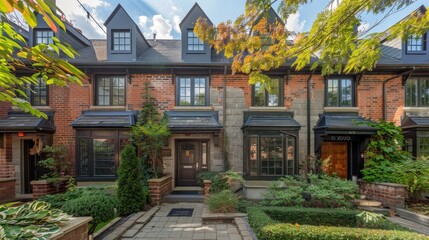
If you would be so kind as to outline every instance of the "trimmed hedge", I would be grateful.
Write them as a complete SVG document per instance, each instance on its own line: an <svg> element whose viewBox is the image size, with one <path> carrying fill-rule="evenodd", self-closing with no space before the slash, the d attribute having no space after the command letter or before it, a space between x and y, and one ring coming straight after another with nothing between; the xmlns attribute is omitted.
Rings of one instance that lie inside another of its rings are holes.
<svg viewBox="0 0 429 240"><path fill-rule="evenodd" d="M280 224L268 225L260 229L260 234L258 234L259 239L269 240L288 239L313 240L360 240L364 239L379 240L402 240L406 239L421 240L428 240L429 237L424 235L411 232L387 230L373 229L360 228L338 227L324 226L296 225L284 223L278 223Z"/></svg>
<svg viewBox="0 0 429 240"><path fill-rule="evenodd" d="M262 209L274 220L281 222L296 223L300 224L317 225L341 226L346 227L357 227L357 219L356 215L361 212L359 211L348 210L342 209L331 209L313 208L291 207L267 207Z"/></svg>
<svg viewBox="0 0 429 240"><path fill-rule="evenodd" d="M376 240L381 239L389 240L404 239L424 239L429 240L429 237L419 234L407 231L402 231L402 228L397 225L385 220L380 224L358 227L358 219L357 215L359 211L346 210L342 209L325 209L309 208L287 207L253 207L248 209L248 217L249 223L255 231L259 239L265 239L269 240L274 239L322 239L330 240L333 239L372 239ZM369 229L379 227L384 229ZM396 229L394 230L384 230L386 229Z"/></svg>

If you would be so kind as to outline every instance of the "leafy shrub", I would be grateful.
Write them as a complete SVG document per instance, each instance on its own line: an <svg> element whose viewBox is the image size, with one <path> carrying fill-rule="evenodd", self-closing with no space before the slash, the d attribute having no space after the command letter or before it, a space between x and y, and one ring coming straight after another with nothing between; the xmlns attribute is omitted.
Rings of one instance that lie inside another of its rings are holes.
<svg viewBox="0 0 429 240"><path fill-rule="evenodd" d="M246 213L248 209L254 206L255 204L253 202L243 199L239 199L239 201L237 207L237 211L239 212Z"/></svg>
<svg viewBox="0 0 429 240"><path fill-rule="evenodd" d="M358 211L342 209L299 208L271 207L254 207L249 209L248 214L249 223L255 231L259 239L324 239L328 240L333 239L424 239L421 235L405 231L387 231L386 229L404 230L403 228L384 219L377 216L378 220L374 221L364 221L363 219L369 215L362 213L357 215ZM377 230L373 229L366 228L377 228ZM362 228L356 228L357 226Z"/></svg>
<svg viewBox="0 0 429 240"><path fill-rule="evenodd" d="M0 239L38 239L42 240L47 239L53 234L59 232L61 228L57 224L70 220L70 216L57 209L52 209L50 205L45 202L35 201L30 203L26 203L17 207L13 207L14 203L10 204L0 205Z"/></svg>
<svg viewBox="0 0 429 240"><path fill-rule="evenodd" d="M401 128L390 122L381 121L377 123L371 122L364 122L369 126L375 128L378 134L372 135L365 154L366 160L362 171L364 180L368 182L390 182L393 175L392 168L393 163L407 160L410 158L410 154L402 149L404 145L404 140Z"/></svg>
<svg viewBox="0 0 429 240"><path fill-rule="evenodd" d="M49 172L41 176L41 179L46 179L50 182L54 183L59 182L60 177L69 173L71 166L70 162L67 160L68 152L67 148L63 145L56 146L45 146L41 152L45 153L47 158L37 161L37 165L43 168Z"/></svg>
<svg viewBox="0 0 429 240"><path fill-rule="evenodd" d="M239 201L236 195L230 190L224 190L218 193L212 194L208 197L207 202L210 211L214 213L227 213L236 212Z"/></svg>
<svg viewBox="0 0 429 240"><path fill-rule="evenodd" d="M211 180L213 182L215 177L220 173L218 172L202 172L197 175L197 184L202 187L204 187L204 180Z"/></svg>
<svg viewBox="0 0 429 240"><path fill-rule="evenodd" d="M429 191L429 157L420 157L415 160L409 159L393 164L393 173L391 178L393 182L403 184L407 186L408 193L408 200L411 202L415 202L420 199L425 192Z"/></svg>
<svg viewBox="0 0 429 240"><path fill-rule="evenodd" d="M119 202L119 211L121 215L128 215L132 213L137 212L142 209L145 203L144 188L143 190L142 176L141 163L138 159L136 155L135 148L131 145L126 145L121 154L121 163L119 167L118 174L118 187L117 194Z"/></svg>
<svg viewBox="0 0 429 240"><path fill-rule="evenodd" d="M357 239L386 240L412 239L416 240L423 239L429 239L425 235L404 231L398 231L373 229L341 227L327 226L319 226L303 225L283 223L267 225L260 230L259 239L268 240L289 239L312 240L319 240L324 239L328 240L332 239L339 240L353 240Z"/></svg>
<svg viewBox="0 0 429 240"><path fill-rule="evenodd" d="M326 207L330 208L343 207L352 207L350 200L354 199L358 194L358 187L356 183L334 176L329 176L325 174L317 175L308 174L308 179L301 180L292 176L287 176L276 181L268 188L268 193L264 195L265 199L261 202L263 205L276 206L300 206L304 205L308 207ZM304 195L308 195L308 201L304 201Z"/></svg>
<svg viewBox="0 0 429 240"><path fill-rule="evenodd" d="M92 234L98 224L112 219L116 216L116 211L118 203L116 197L110 194L98 192L98 193L85 192L82 196L68 201L63 205L62 209L69 214L76 216L92 216L93 220L89 229L89 233Z"/></svg>

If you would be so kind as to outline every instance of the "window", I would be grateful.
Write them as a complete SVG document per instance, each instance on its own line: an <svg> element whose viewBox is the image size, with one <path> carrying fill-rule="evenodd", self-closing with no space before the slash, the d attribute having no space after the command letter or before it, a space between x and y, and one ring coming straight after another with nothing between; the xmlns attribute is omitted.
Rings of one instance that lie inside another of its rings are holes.
<svg viewBox="0 0 429 240"><path fill-rule="evenodd" d="M193 31L194 30L188 30L188 41L187 43L189 52L190 51L204 51L204 43L197 37Z"/></svg>
<svg viewBox="0 0 429 240"><path fill-rule="evenodd" d="M35 45L42 44L40 43L47 44L51 44L53 43L53 39L54 34L52 30L36 30L35 33Z"/></svg>
<svg viewBox="0 0 429 240"><path fill-rule="evenodd" d="M28 87L25 88L25 91L27 98L26 100L33 106L47 106L48 104L48 87L41 77L39 77L38 80L37 84L33 84Z"/></svg>
<svg viewBox="0 0 429 240"><path fill-rule="evenodd" d="M208 77L179 77L177 84L177 106L204 106L208 105L209 100L208 99Z"/></svg>
<svg viewBox="0 0 429 240"><path fill-rule="evenodd" d="M125 106L125 84L126 80L125 76L99 76L96 81L96 105L101 106Z"/></svg>
<svg viewBox="0 0 429 240"><path fill-rule="evenodd" d="M407 39L406 46L407 53L420 53L424 51L426 51L426 34L425 34L421 36L412 36Z"/></svg>
<svg viewBox="0 0 429 240"><path fill-rule="evenodd" d="M264 88L263 89L260 83L256 83L256 84L252 86L252 106L265 106L269 107L276 106L282 106L283 104L283 82L281 79L275 78L276 79L271 79L271 90L270 92Z"/></svg>
<svg viewBox="0 0 429 240"><path fill-rule="evenodd" d="M274 176L293 175L295 174L296 152L296 138L289 136L274 136L254 135L248 137L248 145L249 147L248 152L247 171L246 175L251 177L258 176Z"/></svg>
<svg viewBox="0 0 429 240"><path fill-rule="evenodd" d="M353 79L347 78L330 78L326 80L325 88L326 96L326 107L350 107L354 106L354 83Z"/></svg>
<svg viewBox="0 0 429 240"><path fill-rule="evenodd" d="M78 177L83 178L94 177L109 178L116 177L117 168L119 165L119 160L120 152L127 143L127 133L125 132L113 130L114 131L77 131L77 172Z"/></svg>
<svg viewBox="0 0 429 240"><path fill-rule="evenodd" d="M119 51L130 51L131 49L131 35L130 30L112 30L112 50Z"/></svg>
<svg viewBox="0 0 429 240"><path fill-rule="evenodd" d="M418 137L417 140L417 157L426 156L424 157L429 157L429 137Z"/></svg>
<svg viewBox="0 0 429 240"><path fill-rule="evenodd" d="M405 89L406 89L406 106L411 107L428 107L429 105L429 77L410 77L407 81Z"/></svg>

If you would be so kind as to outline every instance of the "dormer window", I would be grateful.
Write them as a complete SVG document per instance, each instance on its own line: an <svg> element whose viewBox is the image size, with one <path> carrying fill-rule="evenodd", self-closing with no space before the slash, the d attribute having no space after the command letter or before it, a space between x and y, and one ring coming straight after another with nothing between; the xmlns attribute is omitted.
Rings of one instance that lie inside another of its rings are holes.
<svg viewBox="0 0 429 240"><path fill-rule="evenodd" d="M53 43L53 39L54 34L52 30L44 29L40 29L42 30L35 30L35 45L42 44L51 44Z"/></svg>
<svg viewBox="0 0 429 240"><path fill-rule="evenodd" d="M131 51L131 34L130 30L112 30L112 50L117 51Z"/></svg>
<svg viewBox="0 0 429 240"><path fill-rule="evenodd" d="M204 51L204 44L196 35L191 28L189 31L188 29L187 41L188 39L188 51Z"/></svg>
<svg viewBox="0 0 429 240"><path fill-rule="evenodd" d="M425 51L426 51L426 34L419 36L411 36L407 39L406 46L407 53L421 53Z"/></svg>

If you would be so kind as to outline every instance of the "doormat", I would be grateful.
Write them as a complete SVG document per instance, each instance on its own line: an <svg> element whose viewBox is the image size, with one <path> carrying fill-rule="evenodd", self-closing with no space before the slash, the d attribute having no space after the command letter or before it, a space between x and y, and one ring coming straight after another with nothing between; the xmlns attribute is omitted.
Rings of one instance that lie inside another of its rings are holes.
<svg viewBox="0 0 429 240"><path fill-rule="evenodd" d="M176 195L200 195L200 192L198 191L193 191L190 190L186 191L173 191L169 194Z"/></svg>
<svg viewBox="0 0 429 240"><path fill-rule="evenodd" d="M169 213L167 216L168 217L191 217L194 209L190 208L173 208Z"/></svg>

